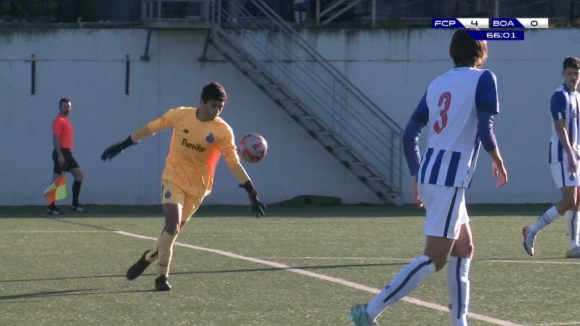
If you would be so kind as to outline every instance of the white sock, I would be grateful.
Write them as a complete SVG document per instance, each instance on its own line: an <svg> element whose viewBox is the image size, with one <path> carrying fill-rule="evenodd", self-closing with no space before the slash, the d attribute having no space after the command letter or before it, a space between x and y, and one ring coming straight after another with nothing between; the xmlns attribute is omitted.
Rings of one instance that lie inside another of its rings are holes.
<svg viewBox="0 0 580 326"><path fill-rule="evenodd" d="M579 229L580 225L578 217L579 212L575 211L565 211L565 221L567 233L568 245L568 249L572 249L576 247L580 246L579 239L578 240L579 234Z"/></svg>
<svg viewBox="0 0 580 326"><path fill-rule="evenodd" d="M553 206L549 209L539 217L537 221L531 226L530 225L530 230L535 233L538 233L548 225L550 224L559 217L560 217L560 213L557 210L555 206Z"/></svg>
<svg viewBox="0 0 580 326"><path fill-rule="evenodd" d="M435 266L428 256L421 255L405 266L379 294L368 303L367 308L367 314L371 321L377 318L384 310L410 293L426 278L436 272Z"/></svg>
<svg viewBox="0 0 580 326"><path fill-rule="evenodd" d="M467 317L470 294L470 283L468 277L471 259L450 256L448 263L447 278L447 286L449 298L451 306L450 315L451 326L467 326Z"/></svg>

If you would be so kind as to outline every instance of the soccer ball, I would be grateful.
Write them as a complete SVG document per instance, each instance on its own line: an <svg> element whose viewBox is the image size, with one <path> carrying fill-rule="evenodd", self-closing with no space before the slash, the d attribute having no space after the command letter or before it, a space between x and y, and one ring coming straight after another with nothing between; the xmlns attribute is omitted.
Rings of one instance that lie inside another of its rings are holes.
<svg viewBox="0 0 580 326"><path fill-rule="evenodd" d="M268 147L267 142L264 137L256 133L249 133L241 138L237 149L240 157L245 161L249 163L255 163L259 162L264 159L267 153Z"/></svg>

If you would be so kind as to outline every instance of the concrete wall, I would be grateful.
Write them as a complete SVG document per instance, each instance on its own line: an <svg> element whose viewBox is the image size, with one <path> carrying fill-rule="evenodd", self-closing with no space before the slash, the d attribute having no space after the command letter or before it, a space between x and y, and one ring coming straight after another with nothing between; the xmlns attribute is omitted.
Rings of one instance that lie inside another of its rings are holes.
<svg viewBox="0 0 580 326"><path fill-rule="evenodd" d="M467 195L469 202L488 203L541 203L558 201L561 192L556 189L548 165L548 148L551 126L549 111L550 98L556 88L562 83L561 66L564 57L572 55L580 56L580 30L574 29L545 30L527 31L523 42L489 42L489 58L485 66L497 75L501 113L496 119L496 133L501 151L506 162L509 175L509 185L495 190L495 180L491 177L490 159L485 153L481 155L472 188ZM334 62L356 85L360 85L374 101L378 103L396 120L404 126L430 81L453 66L448 56L449 42L453 31L429 30L405 31L350 32L309 34L304 35L323 55Z"/></svg>
<svg viewBox="0 0 580 326"><path fill-rule="evenodd" d="M159 204L159 179L168 149L169 131L162 132L127 151L113 161L104 163L99 160L100 153L109 144L125 137L132 129L158 116L172 105L197 105L200 90L207 81L215 80L225 85L230 99L222 116L234 127L237 138L250 131L259 132L268 139L271 149L265 162L254 165L245 164L267 204L306 194L337 196L349 203L378 202L374 195L328 154L243 75L210 48L208 55L211 61L203 63L197 61L203 52L205 31L166 31L153 33L150 50L151 62L139 61L145 46L146 30L131 30L73 30L0 32L0 97L3 103L0 109L0 167L0 177L4 185L0 193L0 205L43 204L42 192L48 186L51 176L51 121L57 113L58 98L71 97L74 109L71 117L76 129L75 155L86 173L80 202L102 204ZM494 71L498 78L502 114L496 118L496 132L510 175L510 183L502 189L495 189L487 156L482 155L469 197L470 202L498 202L505 203L550 202L559 198L547 165L547 151L550 128L549 101L552 91L561 84L561 61L567 55L580 55L579 30L548 30L544 31L526 31L525 42L490 43L490 58L486 66ZM403 126L406 122L430 80L453 66L447 55L451 31L402 31L378 31L305 33L304 37ZM217 168L214 192L205 202L212 204L245 204L247 199L222 161ZM131 58L130 95L125 95L125 55ZM36 94L31 95L31 54L36 57ZM405 199L409 198L409 179L405 179Z"/></svg>

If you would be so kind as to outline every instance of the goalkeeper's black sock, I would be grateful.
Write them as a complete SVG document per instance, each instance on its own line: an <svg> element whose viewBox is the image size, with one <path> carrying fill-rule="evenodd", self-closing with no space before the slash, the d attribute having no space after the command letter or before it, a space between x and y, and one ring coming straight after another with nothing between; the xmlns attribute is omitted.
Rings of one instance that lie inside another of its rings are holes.
<svg viewBox="0 0 580 326"><path fill-rule="evenodd" d="M73 183L72 190L73 198L72 205L76 207L79 205L78 200L79 195L82 183L81 181L76 181L76 179Z"/></svg>
<svg viewBox="0 0 580 326"><path fill-rule="evenodd" d="M55 202L53 202L47 207L51 210L52 210L56 209Z"/></svg>

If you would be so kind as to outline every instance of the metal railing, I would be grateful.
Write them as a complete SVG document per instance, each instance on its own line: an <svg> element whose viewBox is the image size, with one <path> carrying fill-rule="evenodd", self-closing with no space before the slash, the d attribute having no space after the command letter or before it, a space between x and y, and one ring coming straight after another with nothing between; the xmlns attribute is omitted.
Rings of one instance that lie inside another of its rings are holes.
<svg viewBox="0 0 580 326"><path fill-rule="evenodd" d="M324 22L330 18L328 7L333 6L343 8L357 2L348 12L349 18L341 26L345 23L354 28L399 26L403 27L407 25L429 27L429 18L437 17L548 17L554 20L556 25L580 26L580 0L534 0L530 1L512 0L384 0L307 0L307 24L312 27L321 26L332 26L333 22ZM207 12L208 4L218 0L123 0L128 8L136 9L117 12L113 17L110 13L113 6L112 2L92 0L81 1L75 7L74 2L53 0L5 0L0 8L0 17L2 24L35 23L75 23L81 16L83 22L105 23L121 23L138 21L140 16L143 20L184 19L199 19L203 21L208 19ZM269 0L277 10L277 14L285 18L290 22L294 22L294 15L292 5L280 6L281 3L291 2L294 0ZM196 12L199 5L204 6L203 13L187 14L188 6Z"/></svg>
<svg viewBox="0 0 580 326"><path fill-rule="evenodd" d="M530 1L512 0L447 0L443 1L425 0L409 0L405 1L397 0L378 0L376 15L379 20L383 20L391 18L396 18L400 19L413 18L452 17L516 17L520 18L529 17L545 17L563 19L573 19L576 14L572 12L580 3L578 0L534 0Z"/></svg>
<svg viewBox="0 0 580 326"><path fill-rule="evenodd" d="M324 26L330 23L334 20L344 15L351 16L348 20L355 20L355 16L370 17L370 24L373 29L376 25L377 15L377 1L381 0L335 0L331 1L327 0L311 0L315 2L315 8L313 13L314 17L315 26Z"/></svg>
<svg viewBox="0 0 580 326"><path fill-rule="evenodd" d="M184 20L205 21L209 21L209 14L210 4L216 0L141 0L141 20L144 22L148 22L155 21L160 22L170 20Z"/></svg>
<svg viewBox="0 0 580 326"><path fill-rule="evenodd" d="M238 0L229 0L227 10L218 4L211 11L212 22L214 31L226 34L266 68L272 76L276 77L286 86L336 133L358 152L364 155L364 159L371 163L392 187L400 191L402 178L402 128L386 114L384 109L377 105L340 71L305 40L286 22L261 0L254 1L255 6L260 10L260 17L252 16Z"/></svg>

